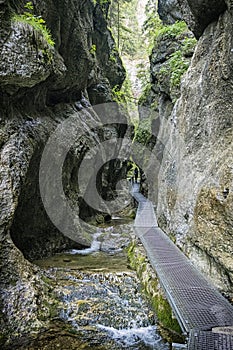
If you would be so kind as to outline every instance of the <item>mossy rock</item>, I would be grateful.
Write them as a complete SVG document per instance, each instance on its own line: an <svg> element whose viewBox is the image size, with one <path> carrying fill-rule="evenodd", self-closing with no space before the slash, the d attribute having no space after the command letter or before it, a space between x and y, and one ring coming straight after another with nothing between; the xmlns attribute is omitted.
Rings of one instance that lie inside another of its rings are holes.
<svg viewBox="0 0 233 350"><path fill-rule="evenodd" d="M173 341L182 342L185 340L182 334L182 331L177 320L174 316L170 305L164 295L164 293L161 288L157 277L147 259L146 252L144 255L141 248L137 247L136 242L137 241L133 241L128 249L128 256L130 263L131 267L136 271L138 276L141 281L143 288L144 292L150 301L154 310L155 310L159 323L160 327L164 330L163 334L165 338L169 341ZM145 273L149 274L146 278Z"/></svg>

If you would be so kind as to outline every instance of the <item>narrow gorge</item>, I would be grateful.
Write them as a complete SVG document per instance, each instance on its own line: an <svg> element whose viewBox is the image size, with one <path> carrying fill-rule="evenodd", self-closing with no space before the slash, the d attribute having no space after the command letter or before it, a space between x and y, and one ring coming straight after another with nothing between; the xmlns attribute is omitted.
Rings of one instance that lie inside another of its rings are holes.
<svg viewBox="0 0 233 350"><path fill-rule="evenodd" d="M233 255L232 240L233 218L233 133L232 121L233 61L233 4L231 0L139 0L73 0L69 1L47 0L1 0L0 5L0 214L0 325L0 345L2 349L106 349L158 349L163 350L185 348L185 339L159 284L158 280L133 229L133 223L137 204L130 195L134 167L139 169L140 191L152 201L159 226L232 305L233 301Z"/></svg>

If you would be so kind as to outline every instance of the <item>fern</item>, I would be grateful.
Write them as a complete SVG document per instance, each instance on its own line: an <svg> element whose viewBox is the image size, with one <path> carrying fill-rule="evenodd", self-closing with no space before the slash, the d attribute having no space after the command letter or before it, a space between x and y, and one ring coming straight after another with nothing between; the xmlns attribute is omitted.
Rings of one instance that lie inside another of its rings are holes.
<svg viewBox="0 0 233 350"><path fill-rule="evenodd" d="M51 34L49 30L46 26L45 21L41 16L37 16L33 14L34 8L32 2L27 2L25 6L24 5L25 11L22 15L15 14L13 18L13 21L19 22L26 23L30 25L36 30L40 32L49 45L53 46L56 44L55 43L52 38Z"/></svg>

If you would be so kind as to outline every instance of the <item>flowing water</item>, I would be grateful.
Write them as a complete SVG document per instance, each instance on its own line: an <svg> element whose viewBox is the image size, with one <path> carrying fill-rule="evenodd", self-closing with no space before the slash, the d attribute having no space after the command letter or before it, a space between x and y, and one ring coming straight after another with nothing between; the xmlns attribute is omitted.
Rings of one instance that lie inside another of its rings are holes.
<svg viewBox="0 0 233 350"><path fill-rule="evenodd" d="M56 309L57 315L50 329L38 338L28 349L110 349L114 350L123 349L155 349L166 350L171 349L171 345L165 342L159 334L156 323L156 317L149 304L142 293L140 283L135 273L129 267L126 253L124 249L130 242L130 225L120 225L113 227L103 228L96 233L91 248L80 251L72 251L34 262L46 270L47 275L52 282L52 292L56 301Z"/></svg>

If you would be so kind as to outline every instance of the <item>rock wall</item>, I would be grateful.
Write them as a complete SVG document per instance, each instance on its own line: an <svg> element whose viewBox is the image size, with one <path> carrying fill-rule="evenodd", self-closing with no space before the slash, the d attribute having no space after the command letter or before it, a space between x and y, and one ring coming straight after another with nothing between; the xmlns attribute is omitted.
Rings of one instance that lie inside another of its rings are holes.
<svg viewBox="0 0 233 350"><path fill-rule="evenodd" d="M155 43L150 56L150 83L139 101L139 112L140 120L139 127L137 131L136 139L139 143L143 143L156 157L156 165L153 156L151 163L148 165L148 157L145 156L143 148L139 149L139 154L142 159L137 164L143 164L144 171L147 169L145 176L141 176L142 179L146 179L146 181L141 183L141 190L146 194L150 186L150 199L157 201L158 186L157 182L159 169L164 149L165 140L159 135L160 125L169 120L176 101L180 96L180 82L184 73L190 64L196 43L193 33L188 28L184 21L179 21L175 23L168 14L170 3L160 1L160 9L162 12L162 4L166 5L162 17L166 23L171 23L155 37ZM177 1L171 3L176 6L177 11L179 10ZM171 10L174 10L173 5Z"/></svg>
<svg viewBox="0 0 233 350"><path fill-rule="evenodd" d="M158 180L158 196L157 215L161 226L168 234L173 235L177 243L190 257L193 261L213 282L221 290L232 298L233 270L232 241L233 215L233 162L232 153L233 149L232 104L232 72L232 39L232 3L221 1L179 1L185 18L196 35L200 37L189 68L182 80L181 87L181 95L168 117L160 108L160 125L158 138L165 146L163 157Z"/></svg>
<svg viewBox="0 0 233 350"><path fill-rule="evenodd" d="M1 339L16 337L23 333L40 328L44 324L38 320L47 286L40 280L40 274L25 258L32 260L64 249L90 245L92 235L78 223L72 222L75 240L62 234L51 221L44 209L39 190L39 169L42 152L48 139L56 128L68 119L78 120L75 133L84 136L74 144L65 160L62 176L66 195L72 205L76 204L76 209L83 219L94 220L99 213L87 205L79 195L79 189L77 183L77 169L86 151L105 140L103 130L93 130L93 125L101 124L101 116L92 109L84 110L92 104L112 101L111 90L115 85L121 86L126 75L120 58L115 48L115 44L106 22L106 7L95 4L91 0L83 1L74 0L67 3L63 1L55 0L44 1L40 0L33 1L33 16L42 16L51 32L55 46L50 45L43 33L37 30L29 23L14 19L14 13L21 14L25 12L24 1L5 0L0 3L0 94L1 98L0 115L0 213L1 274L0 278L1 290ZM98 182L98 190L107 197L109 190L114 191L116 178L111 178L110 173L114 167L113 162L102 171L112 186L105 186L100 178ZM127 119L123 115L124 125L112 125L110 135L123 136L126 132ZM70 221L63 213L56 213L58 204L51 198L56 218L61 221ZM121 145L119 141L115 151L117 155ZM123 173L121 165L117 164L118 172ZM52 179L47 186L54 187ZM68 140L73 131L69 134L65 134ZM114 58L114 62L109 59L110 55Z"/></svg>
<svg viewBox="0 0 233 350"><path fill-rule="evenodd" d="M173 24L175 21L184 19L183 18L183 16L180 10L179 3L178 5L178 0L158 0L158 12L159 16L163 22L164 23L169 24Z"/></svg>
<svg viewBox="0 0 233 350"><path fill-rule="evenodd" d="M219 15L225 11L227 7L226 4L227 2L223 0L212 0L214 1L206 0L199 0L195 1L191 0L178 0L181 10L183 14L183 18L186 20L190 27L197 37L200 37L203 33L205 29L209 24L218 19Z"/></svg>

